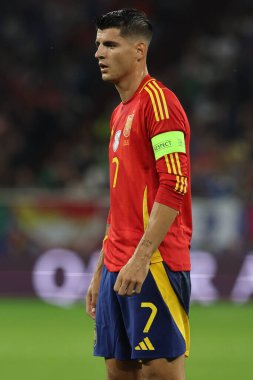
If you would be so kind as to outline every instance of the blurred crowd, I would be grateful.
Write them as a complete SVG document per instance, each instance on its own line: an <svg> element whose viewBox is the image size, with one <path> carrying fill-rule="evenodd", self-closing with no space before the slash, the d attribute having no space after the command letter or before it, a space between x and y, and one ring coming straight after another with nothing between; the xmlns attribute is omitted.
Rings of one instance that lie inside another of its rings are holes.
<svg viewBox="0 0 253 380"><path fill-rule="evenodd" d="M104 12L126 6L142 9L147 13L154 26L155 32L148 59L149 73L163 82L177 94L189 116L192 132L191 154L192 158L192 188L194 196L237 196L245 200L253 200L253 2L248 0L219 2L144 0L118 2L114 0L27 0L1 3L0 26L0 142L0 188L70 188L81 192L88 188L108 188L107 160L108 126L110 114L119 101L118 95L113 87L102 83L97 63L94 58L95 48L95 35L94 18Z"/></svg>

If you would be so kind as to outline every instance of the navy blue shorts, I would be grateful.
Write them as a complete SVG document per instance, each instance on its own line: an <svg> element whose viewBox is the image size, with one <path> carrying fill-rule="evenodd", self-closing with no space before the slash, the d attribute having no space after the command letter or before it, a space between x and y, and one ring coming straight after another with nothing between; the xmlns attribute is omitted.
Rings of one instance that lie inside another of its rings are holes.
<svg viewBox="0 0 253 380"><path fill-rule="evenodd" d="M190 272L172 272L163 261L149 265L150 269L142 287L141 293L130 296L119 296L113 289L118 273L109 271L104 267L102 273L96 312L94 355L121 360L140 360L160 358L172 359L184 354L188 357L189 353L190 336L188 315L190 299Z"/></svg>

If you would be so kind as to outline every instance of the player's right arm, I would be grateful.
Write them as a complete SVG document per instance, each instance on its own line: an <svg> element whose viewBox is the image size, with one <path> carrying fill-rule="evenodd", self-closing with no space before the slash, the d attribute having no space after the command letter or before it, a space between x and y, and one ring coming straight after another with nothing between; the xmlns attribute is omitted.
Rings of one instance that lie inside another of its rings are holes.
<svg viewBox="0 0 253 380"><path fill-rule="evenodd" d="M96 268L89 286L86 295L86 311L89 316L93 319L95 319L96 312L96 308L98 293L101 278L102 270L104 263L104 255L103 246L100 252L99 257ZM107 238L110 226L111 225L107 224L106 229L105 237L103 241Z"/></svg>

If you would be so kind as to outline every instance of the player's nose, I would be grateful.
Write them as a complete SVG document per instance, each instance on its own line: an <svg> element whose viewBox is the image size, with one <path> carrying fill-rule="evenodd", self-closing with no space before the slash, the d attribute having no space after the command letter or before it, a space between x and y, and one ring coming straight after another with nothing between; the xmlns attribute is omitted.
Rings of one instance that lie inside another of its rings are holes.
<svg viewBox="0 0 253 380"><path fill-rule="evenodd" d="M100 44L97 48L97 49L95 53L95 58L99 59L104 58L104 54L105 56L103 48L102 48Z"/></svg>

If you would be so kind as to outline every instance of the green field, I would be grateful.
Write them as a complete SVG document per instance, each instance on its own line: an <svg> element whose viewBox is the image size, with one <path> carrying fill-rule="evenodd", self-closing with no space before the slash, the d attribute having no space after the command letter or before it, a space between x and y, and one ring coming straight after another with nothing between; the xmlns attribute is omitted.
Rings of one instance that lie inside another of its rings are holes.
<svg viewBox="0 0 253 380"><path fill-rule="evenodd" d="M99 380L105 379L103 364L103 359L92 357L93 331L93 322L85 315L84 306L79 304L67 309L51 306L37 300L6 300L0 299L0 380ZM224 303L206 307L192 304L191 313L192 347L191 356L187 361L187 380L226 380L253 379L252 355L253 351L253 304L239 306Z"/></svg>

